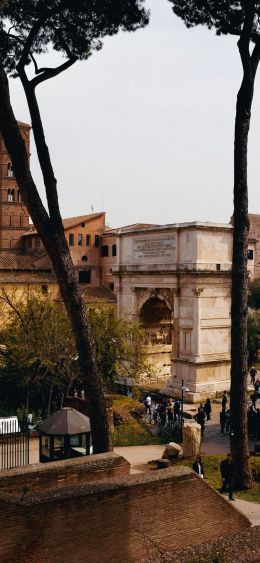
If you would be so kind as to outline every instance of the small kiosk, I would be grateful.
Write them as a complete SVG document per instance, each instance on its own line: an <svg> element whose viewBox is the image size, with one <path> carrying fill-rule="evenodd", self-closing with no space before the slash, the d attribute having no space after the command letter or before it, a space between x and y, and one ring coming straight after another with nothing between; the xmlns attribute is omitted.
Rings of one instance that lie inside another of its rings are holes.
<svg viewBox="0 0 260 563"><path fill-rule="evenodd" d="M90 454L91 427L89 418L78 411L70 407L64 407L57 411L46 419L40 426L39 431L39 436L40 462L49 462L78 457Z"/></svg>

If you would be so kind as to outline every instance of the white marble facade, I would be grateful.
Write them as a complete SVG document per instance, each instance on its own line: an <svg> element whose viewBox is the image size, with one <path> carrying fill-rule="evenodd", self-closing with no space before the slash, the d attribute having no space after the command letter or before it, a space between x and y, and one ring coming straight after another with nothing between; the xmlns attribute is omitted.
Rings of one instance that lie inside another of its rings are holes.
<svg viewBox="0 0 260 563"><path fill-rule="evenodd" d="M118 311L140 319L147 333L147 351L155 369L155 379L173 395L180 393L182 378L190 391L186 396L195 401L214 395L218 392L230 387L230 330L232 235L232 226L198 222L139 228L133 230L118 232L118 256L113 271L117 278Z"/></svg>

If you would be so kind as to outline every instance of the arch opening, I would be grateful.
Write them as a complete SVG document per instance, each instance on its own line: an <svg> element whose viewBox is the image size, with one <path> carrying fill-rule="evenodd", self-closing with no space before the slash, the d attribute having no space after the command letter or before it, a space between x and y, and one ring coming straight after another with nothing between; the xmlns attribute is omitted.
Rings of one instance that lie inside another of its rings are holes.
<svg viewBox="0 0 260 563"><path fill-rule="evenodd" d="M157 297L151 297L142 305L139 316L142 326L145 332L145 344L147 347L147 354L159 377L168 377L171 372L172 343L173 337L173 312L164 300Z"/></svg>

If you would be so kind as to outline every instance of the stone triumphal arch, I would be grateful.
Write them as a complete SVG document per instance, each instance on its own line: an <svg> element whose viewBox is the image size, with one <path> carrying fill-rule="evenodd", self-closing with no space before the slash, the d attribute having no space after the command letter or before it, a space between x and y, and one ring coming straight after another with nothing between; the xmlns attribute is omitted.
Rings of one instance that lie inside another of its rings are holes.
<svg viewBox="0 0 260 563"><path fill-rule="evenodd" d="M112 271L117 278L118 310L141 320L146 334L147 353L153 364L156 383L173 394L180 393L182 378L190 391L187 398L198 400L207 396L214 396L216 392L229 388L230 374L230 303L232 247L232 226L207 223L186 223L161 226L142 226L127 230L118 231L118 249L117 264Z"/></svg>

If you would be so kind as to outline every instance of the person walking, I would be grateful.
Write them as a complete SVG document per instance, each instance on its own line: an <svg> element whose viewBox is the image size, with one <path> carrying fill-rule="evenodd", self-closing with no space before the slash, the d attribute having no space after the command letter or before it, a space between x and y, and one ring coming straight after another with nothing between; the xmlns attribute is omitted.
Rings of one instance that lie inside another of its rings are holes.
<svg viewBox="0 0 260 563"><path fill-rule="evenodd" d="M195 472L202 478L204 478L204 473L203 466L201 460L201 456L197 454L195 462L193 463L193 467L192 467Z"/></svg>
<svg viewBox="0 0 260 563"><path fill-rule="evenodd" d="M211 419L211 411L212 409L210 399L208 398L205 403L204 407L204 411L206 415L207 419L207 421Z"/></svg>
<svg viewBox="0 0 260 563"><path fill-rule="evenodd" d="M231 455L232 454L228 453L226 459L223 460L220 465L220 468L222 480L222 486L220 490L221 495L222 494L228 489L229 497L230 500L235 500L233 493L234 468L234 466Z"/></svg>

